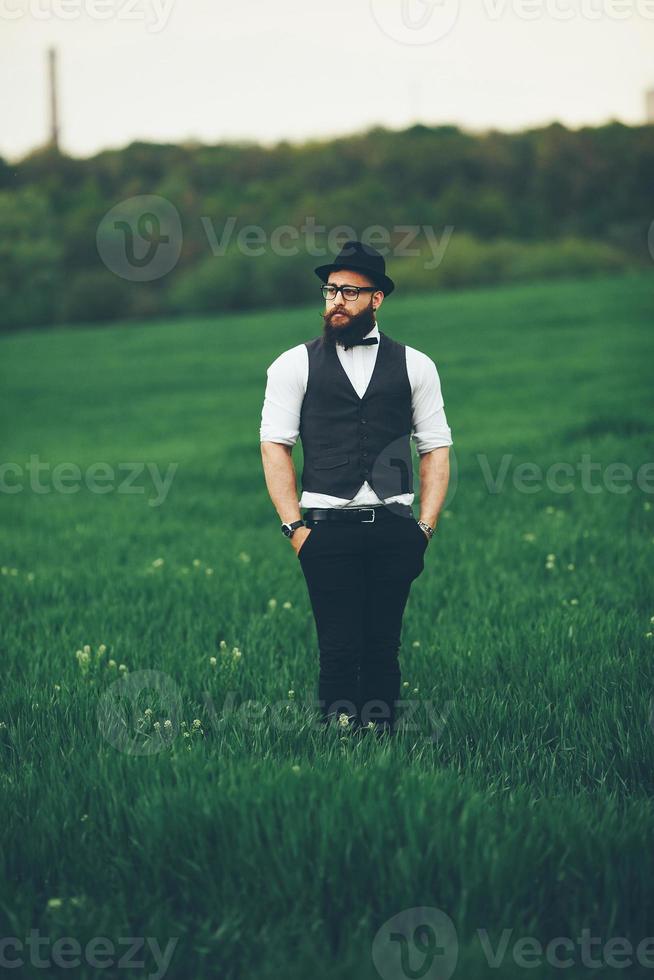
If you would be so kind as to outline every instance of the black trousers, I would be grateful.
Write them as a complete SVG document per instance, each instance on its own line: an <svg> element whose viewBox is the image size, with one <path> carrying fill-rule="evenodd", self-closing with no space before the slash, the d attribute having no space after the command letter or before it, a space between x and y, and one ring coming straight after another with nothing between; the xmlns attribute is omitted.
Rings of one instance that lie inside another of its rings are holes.
<svg viewBox="0 0 654 980"><path fill-rule="evenodd" d="M376 731L393 732L401 679L399 656L402 619L412 583L424 570L424 554L429 542L410 509L402 514L390 506L375 507L375 520L371 523L344 523L327 520L309 521L310 508L305 516L306 524L313 528L297 554L306 581L315 621L319 650L318 702L321 717L326 724L345 713L355 729L365 728L371 720Z"/></svg>

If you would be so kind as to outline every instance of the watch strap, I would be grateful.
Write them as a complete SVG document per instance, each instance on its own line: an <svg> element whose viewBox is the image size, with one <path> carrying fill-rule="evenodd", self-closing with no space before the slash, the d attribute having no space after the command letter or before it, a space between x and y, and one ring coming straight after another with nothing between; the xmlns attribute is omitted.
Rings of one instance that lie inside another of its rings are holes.
<svg viewBox="0 0 654 980"><path fill-rule="evenodd" d="M287 523L282 521L281 528L282 532L288 537L292 537L293 532L299 527L305 525L304 519L300 519L293 522ZM287 529L290 529L291 534L287 534Z"/></svg>

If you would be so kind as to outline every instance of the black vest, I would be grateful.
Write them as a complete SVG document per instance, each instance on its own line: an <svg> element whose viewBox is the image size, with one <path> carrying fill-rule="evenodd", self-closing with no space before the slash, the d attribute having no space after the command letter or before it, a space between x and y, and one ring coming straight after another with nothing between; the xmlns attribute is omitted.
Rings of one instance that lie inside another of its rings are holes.
<svg viewBox="0 0 654 980"><path fill-rule="evenodd" d="M308 381L300 416L300 430L304 459L301 481L303 491L321 493L351 500L366 480L381 500L400 494L413 492L413 477L410 438L412 427L412 393L406 365L406 347L379 331L379 347L372 376L361 400L340 362L336 349L319 337L306 343L309 364Z"/></svg>

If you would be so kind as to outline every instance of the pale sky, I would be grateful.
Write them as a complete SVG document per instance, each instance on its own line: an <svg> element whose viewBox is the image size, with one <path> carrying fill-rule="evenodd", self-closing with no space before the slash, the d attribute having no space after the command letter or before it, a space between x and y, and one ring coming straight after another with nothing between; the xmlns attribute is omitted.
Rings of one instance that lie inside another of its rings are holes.
<svg viewBox="0 0 654 980"><path fill-rule="evenodd" d="M394 130L418 121L431 125L451 123L473 130L493 128L511 131L558 121L572 127L618 119L631 125L644 122L644 90L654 87L654 0L276 0L0 0L0 154L13 161L44 141L47 133L46 48L56 44L59 61L60 138L63 150L78 157L138 140L173 142L194 139L209 143L244 138L266 143L347 134L379 123Z"/></svg>

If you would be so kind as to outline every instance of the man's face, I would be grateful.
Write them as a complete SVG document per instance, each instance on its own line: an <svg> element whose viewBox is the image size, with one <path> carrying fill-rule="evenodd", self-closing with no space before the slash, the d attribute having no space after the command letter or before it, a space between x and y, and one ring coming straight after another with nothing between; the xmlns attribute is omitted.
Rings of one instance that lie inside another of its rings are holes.
<svg viewBox="0 0 654 980"><path fill-rule="evenodd" d="M364 337L375 325L375 310L379 308L383 299L383 292L379 290L372 291L368 289L359 293L358 299L345 301L340 291L334 299L325 301L326 307L323 315L325 340L346 344ZM368 276L353 270L344 269L329 273L328 282L338 286L349 285L363 287L373 287L374 283Z"/></svg>

